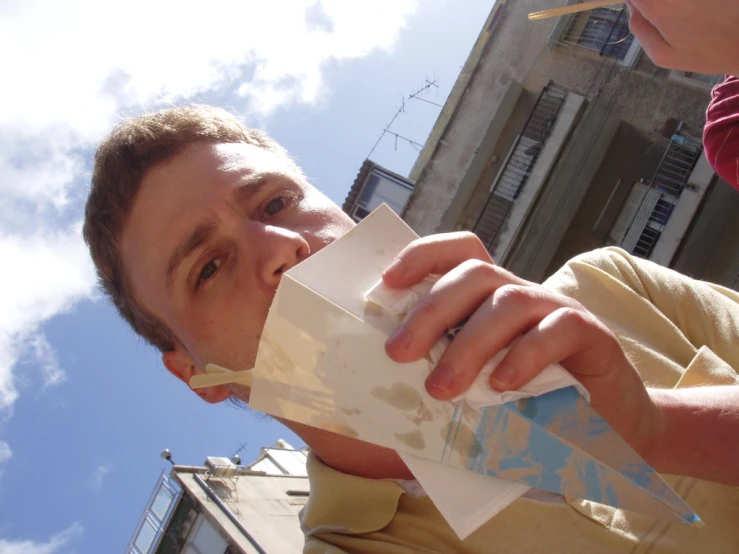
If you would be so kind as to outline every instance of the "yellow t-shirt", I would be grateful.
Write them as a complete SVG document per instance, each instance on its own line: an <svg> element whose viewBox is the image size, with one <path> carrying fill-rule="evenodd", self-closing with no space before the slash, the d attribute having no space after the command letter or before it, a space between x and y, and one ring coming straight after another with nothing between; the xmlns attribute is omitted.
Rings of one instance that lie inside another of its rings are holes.
<svg viewBox="0 0 739 554"><path fill-rule="evenodd" d="M739 553L739 489L688 477L668 476L664 477L701 517L705 526L698 527L663 521L586 501L543 502L527 498L520 498L462 542L458 539L427 496L415 497L394 481L365 479L334 471L312 455L307 462L311 485L310 499L300 518L306 538L304 553L502 553L668 553ZM632 257L620 249L606 248L575 257L543 285L576 299L611 328L647 385L666 388L711 385L739 385L739 294L719 286L694 280L647 261Z"/></svg>

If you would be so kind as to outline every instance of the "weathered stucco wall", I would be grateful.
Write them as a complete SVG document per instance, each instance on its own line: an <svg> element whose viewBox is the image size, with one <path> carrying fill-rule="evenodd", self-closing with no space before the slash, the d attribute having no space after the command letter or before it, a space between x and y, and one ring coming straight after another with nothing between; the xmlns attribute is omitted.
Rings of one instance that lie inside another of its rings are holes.
<svg viewBox="0 0 739 554"><path fill-rule="evenodd" d="M442 125L437 125L413 172L416 186L403 218L421 235L457 228L470 228L479 214L491 183L513 139L523 124L534 99L550 79L559 87L586 97L589 102L597 97L608 100L606 106L610 115L624 121L639 138L643 151L632 155L651 158L652 149L659 150L666 141L657 133L669 117L683 120L692 128L700 129L703 125L705 108L709 99L709 88L698 85L691 86L667 80L668 72L658 69L642 54L632 70L583 48L557 45L551 52L547 47L547 41L556 21L529 22L525 15L540 8L540 3L535 0L510 1L494 33L475 52L473 72L459 76L466 88L457 91L458 100L452 113L447 112ZM486 134L513 80L523 84L523 91L508 121L501 130L497 144L485 144ZM460 211L458 199L453 210L449 211L474 160L482 155L487 161L477 173L477 184L463 188L466 207ZM618 181L610 173L605 188ZM589 210L587 197L580 208ZM620 160L621 167L628 165L628 160Z"/></svg>
<svg viewBox="0 0 739 554"><path fill-rule="evenodd" d="M517 20L527 23L526 14L541 6L534 0L517 0L508 4L502 18L483 49L480 59L469 80L456 108L425 166L417 169L416 187L404 214L404 219L418 234L425 235L435 232L445 210L450 206L462 180L468 169L512 81L523 82L545 44L548 31L553 25L553 21L545 21L538 25L518 25ZM464 74L460 78L468 79Z"/></svg>
<svg viewBox="0 0 739 554"><path fill-rule="evenodd" d="M674 269L688 275L731 287L739 275L739 195L736 190L718 178L706 194L702 209L686 236L674 261Z"/></svg>

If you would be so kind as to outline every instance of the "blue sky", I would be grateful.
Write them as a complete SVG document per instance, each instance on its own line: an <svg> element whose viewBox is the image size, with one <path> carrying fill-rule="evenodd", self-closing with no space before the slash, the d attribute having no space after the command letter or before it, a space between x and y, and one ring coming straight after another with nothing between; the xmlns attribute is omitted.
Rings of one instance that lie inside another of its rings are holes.
<svg viewBox="0 0 739 554"><path fill-rule="evenodd" d="M137 339L95 291L94 279L79 232L94 144L121 116L163 105L195 100L226 106L264 128L296 157L313 183L341 204L363 160L405 96L421 87L427 78L439 80L426 98L442 105L494 2L467 0L462 8L450 0L379 0L364 4L346 1L234 2L214 0L195 11L178 2L131 0L123 10L90 0L30 1L0 4L0 50L15 53L0 59L4 85L0 91L0 302L0 554L112 553L124 549L158 475L166 467L158 453L170 447L178 464L201 464L207 455L230 455L246 442L243 460L253 459L259 448L283 437L298 446L300 441L278 424L232 408L206 405L161 368L158 354ZM406 101L406 110L392 129L423 144L440 109L424 102ZM372 159L401 174L408 173L417 153L411 146L385 137Z"/></svg>

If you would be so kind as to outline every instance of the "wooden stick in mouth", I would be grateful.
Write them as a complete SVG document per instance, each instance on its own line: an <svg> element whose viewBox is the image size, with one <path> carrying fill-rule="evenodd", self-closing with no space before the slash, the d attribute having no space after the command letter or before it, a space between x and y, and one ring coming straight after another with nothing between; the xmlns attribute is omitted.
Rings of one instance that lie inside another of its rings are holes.
<svg viewBox="0 0 739 554"><path fill-rule="evenodd" d="M197 389L233 383L238 383L247 386L251 386L253 378L252 370L236 371L231 371L215 364L207 364L205 368L206 374L195 375L190 379L189 384L191 388Z"/></svg>
<svg viewBox="0 0 739 554"><path fill-rule="evenodd" d="M530 13L528 16L528 20L539 20L587 11L593 9L610 5L622 3L617 1L609 0L595 0L577 4L569 5L537 12Z"/></svg>

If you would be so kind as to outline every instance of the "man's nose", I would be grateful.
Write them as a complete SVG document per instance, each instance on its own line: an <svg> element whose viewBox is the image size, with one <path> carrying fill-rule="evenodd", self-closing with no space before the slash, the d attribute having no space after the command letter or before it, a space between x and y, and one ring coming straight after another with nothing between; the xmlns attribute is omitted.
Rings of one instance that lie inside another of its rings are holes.
<svg viewBox="0 0 739 554"><path fill-rule="evenodd" d="M276 289L283 274L291 268L310 256L310 247L306 240L299 234L286 229L268 226L264 228L264 241L260 248L262 252L262 263L259 271L260 277L264 284L271 288Z"/></svg>

